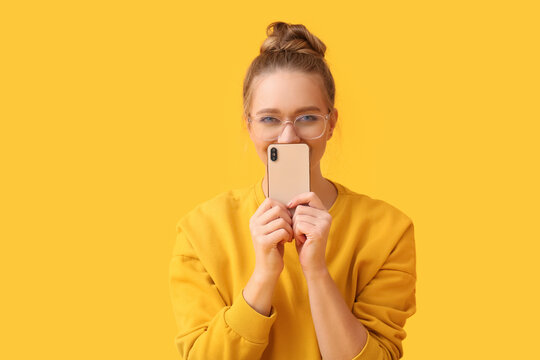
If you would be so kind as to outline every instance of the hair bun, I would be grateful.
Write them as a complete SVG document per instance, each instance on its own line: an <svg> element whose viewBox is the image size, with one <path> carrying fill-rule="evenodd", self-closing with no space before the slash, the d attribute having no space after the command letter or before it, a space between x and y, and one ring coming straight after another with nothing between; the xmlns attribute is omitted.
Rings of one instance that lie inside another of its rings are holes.
<svg viewBox="0 0 540 360"><path fill-rule="evenodd" d="M291 24L277 21L268 25L266 31L268 37L261 46L260 53L271 52L287 51L310 54L315 56L324 58L326 47L323 42L314 35L310 33L304 25L300 24Z"/></svg>

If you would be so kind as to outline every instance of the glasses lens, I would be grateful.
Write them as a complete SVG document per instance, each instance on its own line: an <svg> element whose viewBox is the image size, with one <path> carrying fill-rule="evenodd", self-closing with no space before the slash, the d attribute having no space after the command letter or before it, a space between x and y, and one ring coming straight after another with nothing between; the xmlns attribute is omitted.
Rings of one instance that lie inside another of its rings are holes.
<svg viewBox="0 0 540 360"><path fill-rule="evenodd" d="M299 137L306 139L311 139L319 137L323 133L325 128L325 123L323 115L302 115L295 120L295 129Z"/></svg>
<svg viewBox="0 0 540 360"><path fill-rule="evenodd" d="M316 114L309 114L307 115L302 115L295 119L294 125L296 133L300 138L307 139L314 139L319 137L324 133L325 127L324 116ZM261 116L254 119L253 124L254 130L258 137L269 141L277 139L283 131L284 125L280 119L269 116Z"/></svg>

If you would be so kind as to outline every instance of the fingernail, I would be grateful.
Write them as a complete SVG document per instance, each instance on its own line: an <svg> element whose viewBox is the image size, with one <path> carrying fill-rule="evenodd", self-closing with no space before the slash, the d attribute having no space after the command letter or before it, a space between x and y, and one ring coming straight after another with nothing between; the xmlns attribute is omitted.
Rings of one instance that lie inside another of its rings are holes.
<svg viewBox="0 0 540 360"><path fill-rule="evenodd" d="M292 203L292 201L290 201L287 205L287 207L290 207Z"/></svg>

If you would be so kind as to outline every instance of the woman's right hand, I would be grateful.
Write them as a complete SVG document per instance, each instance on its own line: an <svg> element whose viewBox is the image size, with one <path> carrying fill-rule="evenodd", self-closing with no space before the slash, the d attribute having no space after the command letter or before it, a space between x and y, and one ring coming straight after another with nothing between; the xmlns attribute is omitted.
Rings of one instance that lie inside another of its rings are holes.
<svg viewBox="0 0 540 360"><path fill-rule="evenodd" d="M278 277L284 267L283 254L284 256L284 242L291 242L293 238L292 221L290 210L283 204L276 200L266 198L253 215L250 220L249 226L255 250L256 263L254 272L264 276Z"/></svg>

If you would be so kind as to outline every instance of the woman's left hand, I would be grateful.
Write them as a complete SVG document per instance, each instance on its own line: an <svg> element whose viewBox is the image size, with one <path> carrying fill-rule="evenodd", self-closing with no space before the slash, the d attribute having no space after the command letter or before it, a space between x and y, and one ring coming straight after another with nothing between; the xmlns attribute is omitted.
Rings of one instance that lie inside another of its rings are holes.
<svg viewBox="0 0 540 360"><path fill-rule="evenodd" d="M293 224L293 232L300 263L304 272L314 272L326 270L327 266L325 257L327 240L331 226L332 218L320 199L314 192L307 192L295 196L287 205L288 209L296 207L292 220Z"/></svg>

